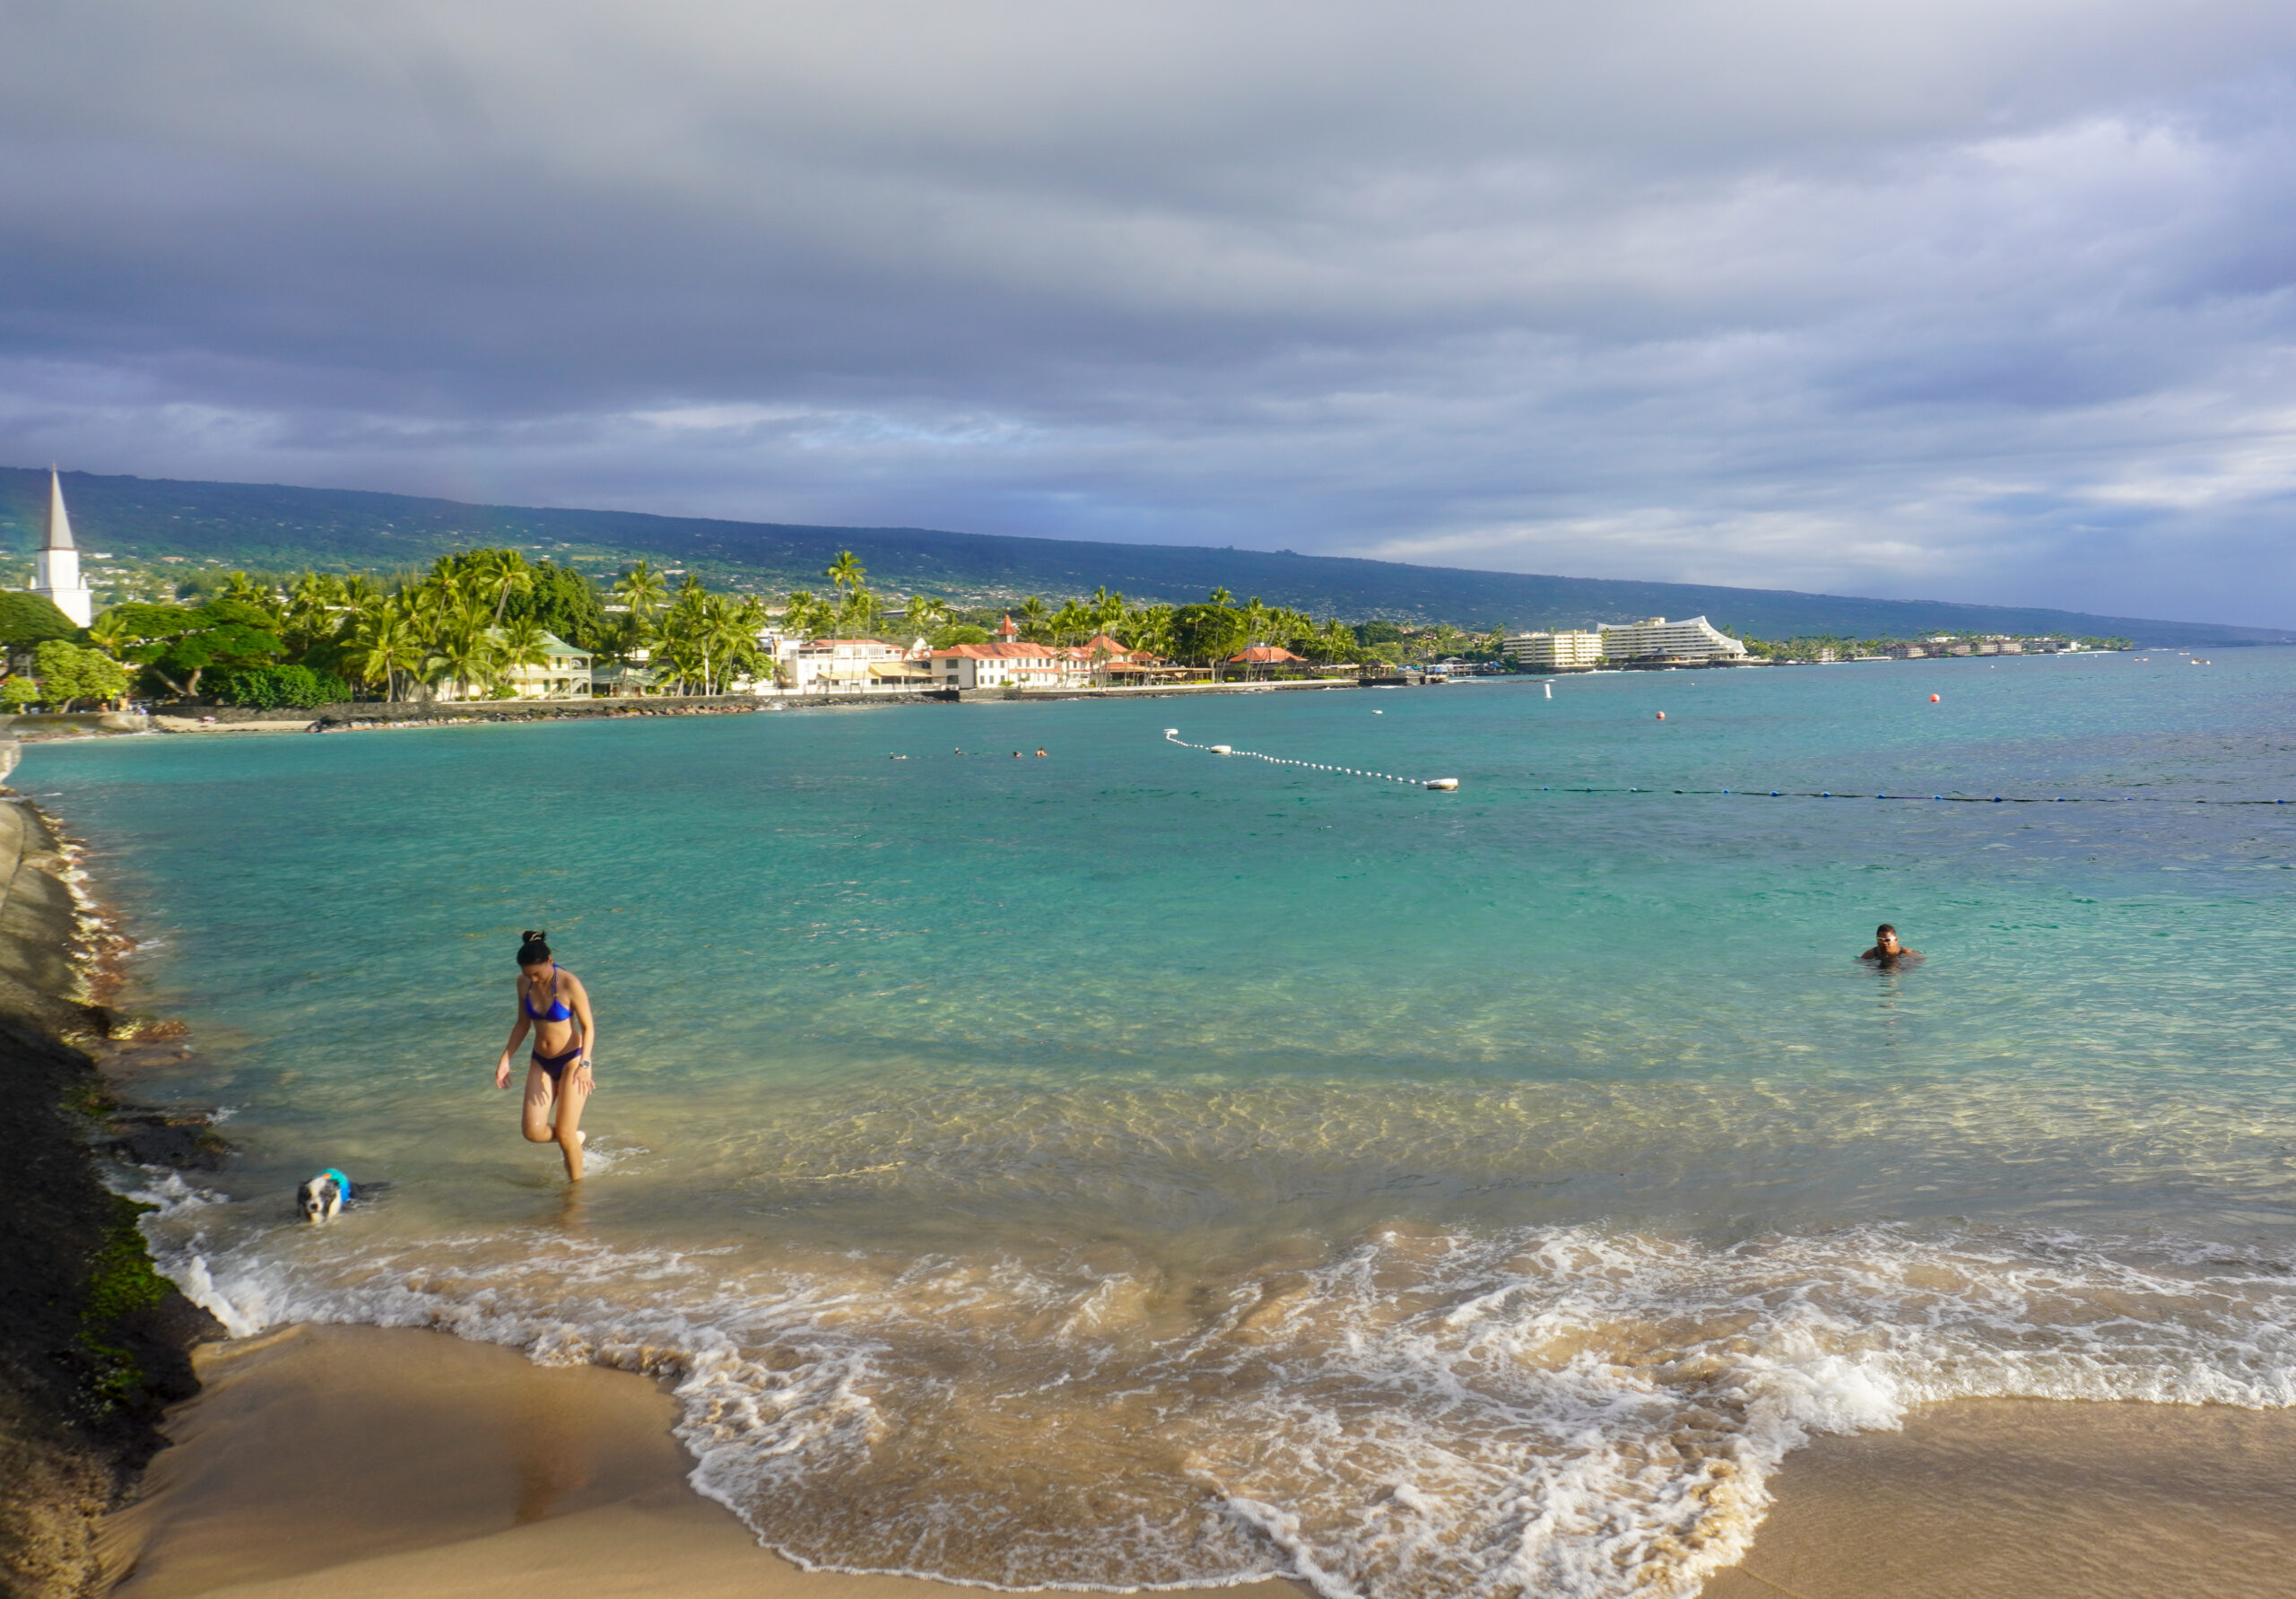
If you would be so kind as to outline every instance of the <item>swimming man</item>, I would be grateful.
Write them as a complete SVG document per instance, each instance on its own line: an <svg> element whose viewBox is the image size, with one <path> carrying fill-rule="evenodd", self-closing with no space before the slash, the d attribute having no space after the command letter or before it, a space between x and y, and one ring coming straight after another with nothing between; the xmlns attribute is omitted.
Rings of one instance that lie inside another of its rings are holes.
<svg viewBox="0 0 2296 1599"><path fill-rule="evenodd" d="M1917 960L1923 959L1921 952L1901 945L1893 925L1883 924L1876 928L1875 945L1862 954L1860 960L1875 962L1885 967L1893 966L1903 960Z"/></svg>

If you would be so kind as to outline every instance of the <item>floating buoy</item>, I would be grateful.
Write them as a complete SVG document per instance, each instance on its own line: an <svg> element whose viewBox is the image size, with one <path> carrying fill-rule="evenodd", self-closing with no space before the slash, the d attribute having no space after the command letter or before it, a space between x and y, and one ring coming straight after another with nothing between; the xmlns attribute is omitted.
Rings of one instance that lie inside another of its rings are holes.
<svg viewBox="0 0 2296 1599"><path fill-rule="evenodd" d="M1451 791L1457 789L1458 780L1455 777L1426 780L1425 786L1429 790Z"/></svg>
<svg viewBox="0 0 2296 1599"><path fill-rule="evenodd" d="M1210 747L1211 752L1225 755L1232 753L1231 746L1225 744L1215 744Z"/></svg>
<svg viewBox="0 0 2296 1599"><path fill-rule="evenodd" d="M1371 714L1378 715L1383 715L1385 710L1375 708Z"/></svg>
<svg viewBox="0 0 2296 1599"><path fill-rule="evenodd" d="M1656 719L1663 722L1665 718L1665 713L1662 711L1656 713Z"/></svg>
<svg viewBox="0 0 2296 1599"><path fill-rule="evenodd" d="M1937 693L1932 693L1929 698L1932 704L1941 703L1941 695Z"/></svg>
<svg viewBox="0 0 2296 1599"><path fill-rule="evenodd" d="M1552 682L1544 684L1545 699L1552 700Z"/></svg>

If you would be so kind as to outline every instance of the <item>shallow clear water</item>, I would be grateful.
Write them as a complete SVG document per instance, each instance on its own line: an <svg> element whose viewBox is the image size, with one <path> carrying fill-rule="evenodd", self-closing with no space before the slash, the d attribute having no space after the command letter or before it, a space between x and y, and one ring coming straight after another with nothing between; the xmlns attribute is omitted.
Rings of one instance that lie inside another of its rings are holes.
<svg viewBox="0 0 2296 1599"><path fill-rule="evenodd" d="M2174 655L1628 675L1373 693L947 707L245 740L120 740L32 748L16 780L89 841L94 881L147 944L135 1003L190 1021L196 1053L145 1092L233 1107L234 1170L151 1224L176 1273L237 1326L302 1317L409 1323L680 1375L699 1483L800 1560L1015 1585L1181 1583L1292 1570L1335 1594L1613 1593L1688 1581L1738 1548L1763 1503L1763 1473L1811 1428L1883 1425L1915 1400L1988 1393L2283 1404L2296 1399L2296 1077L2275 944L2296 840L2296 651L2245 650L2193 667ZM544 926L599 1007L593 1178L574 1200L492 1086L520 927ZM323 1231L293 1221L289 1190L328 1164L391 1191ZM1460 778L1455 795L1179 748L1161 733L1364 770ZM1853 960L1885 917L1929 959L1888 974Z"/></svg>

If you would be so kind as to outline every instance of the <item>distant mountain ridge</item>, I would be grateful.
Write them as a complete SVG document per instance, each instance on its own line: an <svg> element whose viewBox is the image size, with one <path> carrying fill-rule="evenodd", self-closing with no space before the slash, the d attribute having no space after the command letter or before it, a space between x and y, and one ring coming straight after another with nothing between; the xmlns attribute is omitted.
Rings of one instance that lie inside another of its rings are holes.
<svg viewBox="0 0 2296 1599"><path fill-rule="evenodd" d="M1492 572L1367 560L1195 546L1120 544L906 528L814 526L665 517L634 512L489 506L370 491L74 474L63 475L82 547L153 560L170 555L255 568L386 570L422 566L444 552L477 543L508 543L597 569L639 556L753 589L821 588L822 569L839 549L854 550L880 590L920 591L988 603L1038 593L1054 600L1106 586L1135 600L1197 601L1213 587L1348 620L1443 621L1466 628L1518 630L1702 614L1737 632L1767 638L1824 634L1907 637L1938 630L2125 636L2141 644L2229 645L2296 642L2296 631L1947 602L1882 600L1777 590ZM44 525L46 470L0 467L0 534L19 555L29 555Z"/></svg>

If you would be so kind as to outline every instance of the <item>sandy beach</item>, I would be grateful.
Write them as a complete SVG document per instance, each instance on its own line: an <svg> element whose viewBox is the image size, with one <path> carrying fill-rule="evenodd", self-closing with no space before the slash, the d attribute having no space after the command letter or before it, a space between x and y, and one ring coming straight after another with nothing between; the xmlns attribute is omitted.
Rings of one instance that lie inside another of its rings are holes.
<svg viewBox="0 0 2296 1599"><path fill-rule="evenodd" d="M589 1367L542 1369L513 1351L412 1329L298 1325L197 1351L202 1393L170 1414L167 1430L175 1445L154 1460L139 1502L107 1519L100 1542L107 1574L125 1574L119 1599L290 1599L293 1595L458 1596L678 1595L683 1599L930 1599L952 1588L912 1578L810 1573L761 1549L735 1516L685 1485L690 1463L670 1433L674 1406L662 1385L639 1375ZM1217 1589L1231 1599L1300 1599L1305 1590L1283 1581Z"/></svg>
<svg viewBox="0 0 2296 1599"><path fill-rule="evenodd" d="M926 1599L950 1587L913 1578L809 1573L760 1548L734 1516L690 1490L665 1388L645 1377L592 1367L540 1369L515 1351L422 1331L301 1325L199 1351L203 1392L170 1416L172 1447L153 1462L140 1501L106 1521L100 1548L121 1599L299 1599L305 1595L681 1595L684 1599ZM1900 1430L1819 1439L1774 1478L1777 1500L1745 1561L1709 1579L1703 1599L2097 1599L2108 1595L2296 1595L2296 1416L2213 1407L1971 1401L1929 1408ZM1301 1599L1305 1586L1275 1580L1215 1591L1236 1599Z"/></svg>
<svg viewBox="0 0 2296 1599"><path fill-rule="evenodd" d="M1796 1454L1771 1480L1777 1500L1741 1565L1709 1580L1702 1599L2109 1599L2296 1595L2296 1414L2227 1407L2033 1401L1966 1401L1922 1408L1900 1430L1822 1438Z"/></svg>

